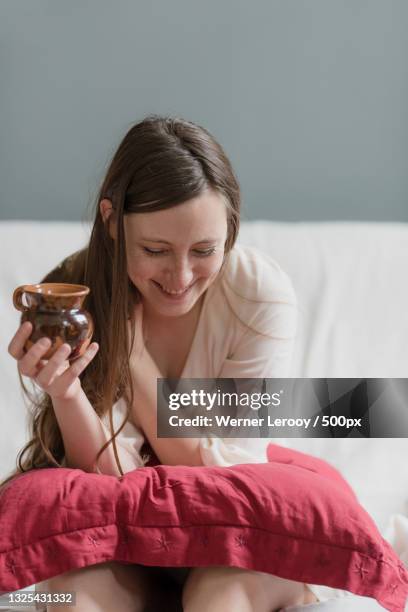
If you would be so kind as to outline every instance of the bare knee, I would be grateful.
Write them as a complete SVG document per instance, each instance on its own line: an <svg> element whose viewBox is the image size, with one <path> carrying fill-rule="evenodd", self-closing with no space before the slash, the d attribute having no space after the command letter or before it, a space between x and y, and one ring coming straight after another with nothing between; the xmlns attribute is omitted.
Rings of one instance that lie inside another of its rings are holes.
<svg viewBox="0 0 408 612"><path fill-rule="evenodd" d="M206 612L212 610L216 612L223 609L233 609L239 612L252 612L249 594L246 589L244 583L240 581L237 572L238 568L233 568L217 566L211 567L191 568L189 576L184 586L182 597L183 608L184 612Z"/></svg>
<svg viewBox="0 0 408 612"><path fill-rule="evenodd" d="M214 567L195 568L191 571L183 591L183 609L187 612L204 612L208 610L221 610L226 607L244 612L269 612L286 606L306 603L305 597L307 589L303 583L286 580L270 574L233 567L214 566Z"/></svg>
<svg viewBox="0 0 408 612"><path fill-rule="evenodd" d="M72 570L56 576L36 585L36 591L46 591L50 593L56 593L71 592L75 593L76 601L75 612L107 612L116 609L126 612L141 612L146 604L151 588L149 578L143 567L135 565L128 565L112 561ZM73 608L59 605L54 607L51 603L47 608L47 612L61 612L65 610L71 612Z"/></svg>
<svg viewBox="0 0 408 612"><path fill-rule="evenodd" d="M185 612L191 612L213 610L233 609L240 612L251 612L261 610L259 593L260 581L257 572L234 567L214 566L210 567L195 568L191 571L183 591L183 604Z"/></svg>

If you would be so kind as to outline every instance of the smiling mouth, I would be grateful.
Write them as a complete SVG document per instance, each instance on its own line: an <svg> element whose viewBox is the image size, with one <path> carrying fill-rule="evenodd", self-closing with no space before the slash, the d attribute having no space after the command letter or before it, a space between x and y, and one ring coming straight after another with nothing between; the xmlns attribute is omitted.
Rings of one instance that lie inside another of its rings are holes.
<svg viewBox="0 0 408 612"><path fill-rule="evenodd" d="M159 290L167 297L174 299L180 299L186 295L191 288L195 283L195 281L184 290L180 292L175 293L167 291L161 284L154 280L152 280L152 281Z"/></svg>

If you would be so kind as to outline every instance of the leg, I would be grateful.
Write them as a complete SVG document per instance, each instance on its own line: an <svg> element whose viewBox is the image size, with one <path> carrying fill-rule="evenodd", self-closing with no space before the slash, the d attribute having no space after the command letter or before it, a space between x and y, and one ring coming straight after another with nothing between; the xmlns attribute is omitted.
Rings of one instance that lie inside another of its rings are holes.
<svg viewBox="0 0 408 612"><path fill-rule="evenodd" d="M319 602L320 601L309 588L305 585L304 584L305 590L305 595L303 603L306 604Z"/></svg>
<svg viewBox="0 0 408 612"><path fill-rule="evenodd" d="M191 570L183 591L183 612L222 612L226 610L234 610L234 612L269 612L276 611L285 606L311 603L317 600L308 588L302 583L284 579L269 574L232 567L213 566L213 567L195 568Z"/></svg>
<svg viewBox="0 0 408 612"><path fill-rule="evenodd" d="M61 592L76 592L76 606L47 605L47 612L72 612L75 608L75 612L111 612L118 609L122 612L142 612L151 592L151 584L148 574L142 566L122 564L118 562L107 562L76 569L56 576L36 585L36 591Z"/></svg>

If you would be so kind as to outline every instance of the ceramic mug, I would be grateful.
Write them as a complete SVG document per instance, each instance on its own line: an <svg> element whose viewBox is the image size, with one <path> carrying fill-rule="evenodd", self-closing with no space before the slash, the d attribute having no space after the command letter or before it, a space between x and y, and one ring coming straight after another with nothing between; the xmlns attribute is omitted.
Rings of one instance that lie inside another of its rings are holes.
<svg viewBox="0 0 408 612"><path fill-rule="evenodd" d="M38 284L28 284L17 287L13 294L13 302L16 309L22 312L21 319L21 325L26 321L31 321L33 328L32 332L23 349L28 351L34 343L44 336L52 340L52 345L42 358L47 360L65 343L69 344L72 350L68 358L69 363L81 356L85 352L91 341L94 330L94 324L91 314L82 308L83 301L90 291L88 287L83 285L64 283L42 283Z"/></svg>

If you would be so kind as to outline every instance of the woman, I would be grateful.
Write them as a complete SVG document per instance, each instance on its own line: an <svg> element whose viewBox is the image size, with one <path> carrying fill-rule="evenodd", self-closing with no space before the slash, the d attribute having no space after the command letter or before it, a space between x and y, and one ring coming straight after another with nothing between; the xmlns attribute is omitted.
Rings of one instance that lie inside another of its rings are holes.
<svg viewBox="0 0 408 612"><path fill-rule="evenodd" d="M265 439L157 438L156 385L157 377L236 378L285 377L288 371L296 325L296 299L289 279L276 263L256 250L235 245L239 227L240 191L230 163L219 143L203 128L181 119L150 116L130 129L114 155L98 195L95 219L88 247L74 254L41 281L83 283L92 289L85 304L95 322L94 340L83 357L68 366L69 346L64 346L48 361L41 359L50 345L40 340L25 354L22 347L32 330L29 322L20 327L9 346L9 352L18 362L19 374L30 377L44 392L39 401L29 395L35 406L32 425L32 439L19 454L20 471L53 465L72 467L119 476L148 462L143 450L156 457L160 463L174 465L223 465L266 461ZM193 568L183 577L183 609L192 612L225 610L268 612L287 606L318 601L307 585L263 573L228 567ZM96 611L145 609L154 587L148 568L114 563L95 565L54 577L41 586L51 591L76 591L78 610ZM118 431L114 432L113 422L124 415Z"/></svg>

